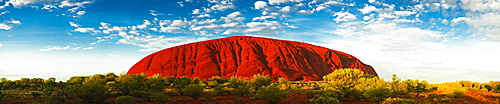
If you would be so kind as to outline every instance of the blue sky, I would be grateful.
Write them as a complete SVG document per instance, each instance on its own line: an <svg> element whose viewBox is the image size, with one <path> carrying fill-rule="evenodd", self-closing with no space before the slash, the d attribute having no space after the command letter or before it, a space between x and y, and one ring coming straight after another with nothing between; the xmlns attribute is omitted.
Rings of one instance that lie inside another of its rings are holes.
<svg viewBox="0 0 500 104"><path fill-rule="evenodd" d="M305 42L345 52L355 56L365 63L373 66L382 78L389 80L392 74L396 74L403 79L420 79L435 83L463 80L482 82L499 80L500 68L496 62L500 57L500 13L500 2L493 0L267 0L113 0L0 0L0 77L12 79L40 77L45 78L54 77L64 81L69 77L111 72L122 73L128 70L133 64L149 54L165 48L187 43L232 36L257 36Z"/></svg>

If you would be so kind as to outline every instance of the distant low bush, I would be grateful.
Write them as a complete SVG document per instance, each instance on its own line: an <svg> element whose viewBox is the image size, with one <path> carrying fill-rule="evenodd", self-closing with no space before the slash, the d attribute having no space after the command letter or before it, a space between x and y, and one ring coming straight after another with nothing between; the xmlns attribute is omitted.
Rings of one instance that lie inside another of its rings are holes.
<svg viewBox="0 0 500 104"><path fill-rule="evenodd" d="M383 104L417 104L417 101L413 99L397 98L389 98L380 103Z"/></svg>
<svg viewBox="0 0 500 104"><path fill-rule="evenodd" d="M152 98L157 102L161 104L163 104L171 101L173 99L169 98L171 97L162 93L154 93L153 95L152 93Z"/></svg>
<svg viewBox="0 0 500 104"><path fill-rule="evenodd" d="M273 85L269 85L271 86L263 87L258 90L257 91L255 95L256 98L259 99L263 100L271 104L275 104L279 103L279 102L287 97L287 92L280 89L279 88L279 87Z"/></svg>
<svg viewBox="0 0 500 104"><path fill-rule="evenodd" d="M126 96L120 96L115 99L115 103L118 104L133 104L135 102L135 98L129 95L124 95Z"/></svg>
<svg viewBox="0 0 500 104"><path fill-rule="evenodd" d="M466 95L465 94L463 91L454 91L450 93L447 95L454 98L458 98L468 96Z"/></svg>
<svg viewBox="0 0 500 104"><path fill-rule="evenodd" d="M200 97L203 92L203 89L205 89L198 84L190 84L188 85L183 88L182 89L183 92L187 95L191 97L196 100L197 99Z"/></svg>
<svg viewBox="0 0 500 104"><path fill-rule="evenodd" d="M4 95L3 94L3 93L0 89L0 103L4 101L2 100Z"/></svg>
<svg viewBox="0 0 500 104"><path fill-rule="evenodd" d="M68 98L69 97L66 97L70 95L66 92L64 91L53 91L49 96L46 101L46 103L51 104L61 104L65 103Z"/></svg>
<svg viewBox="0 0 500 104"><path fill-rule="evenodd" d="M314 94L314 98L313 96L310 100L307 101L314 104L341 104L341 102L335 97L331 96L331 94Z"/></svg>
<svg viewBox="0 0 500 104"><path fill-rule="evenodd" d="M85 84L77 84L66 87L66 90L74 96L81 99L85 103L101 103L111 96L111 94L104 84L96 83L89 83Z"/></svg>
<svg viewBox="0 0 500 104"><path fill-rule="evenodd" d="M363 93L363 97L364 96L370 100L372 101L379 102L383 101L391 96L391 92L390 89L382 87L377 88L369 89Z"/></svg>

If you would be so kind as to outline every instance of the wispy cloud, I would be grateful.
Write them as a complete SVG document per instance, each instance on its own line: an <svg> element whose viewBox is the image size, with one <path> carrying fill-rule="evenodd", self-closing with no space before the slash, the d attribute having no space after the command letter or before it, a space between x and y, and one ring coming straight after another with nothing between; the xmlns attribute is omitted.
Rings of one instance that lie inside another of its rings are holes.
<svg viewBox="0 0 500 104"><path fill-rule="evenodd" d="M39 49L39 51L44 52L52 51L57 50L77 50L81 49L85 50L94 49L94 47L84 47L86 48L79 47L75 47L67 45L65 46L49 46L43 49Z"/></svg>

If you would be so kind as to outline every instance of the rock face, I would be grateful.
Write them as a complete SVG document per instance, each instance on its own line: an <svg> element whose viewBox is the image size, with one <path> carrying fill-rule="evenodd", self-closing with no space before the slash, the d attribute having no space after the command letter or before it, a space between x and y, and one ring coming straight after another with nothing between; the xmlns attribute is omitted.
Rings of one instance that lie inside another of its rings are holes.
<svg viewBox="0 0 500 104"><path fill-rule="evenodd" d="M268 75L274 78L282 77L289 80L297 80L310 81L321 80L323 76L339 68L355 68L360 69L371 75L377 75L374 69L370 66L363 63L352 55L322 47L300 42L289 41L265 38L244 36L235 36L225 38L210 40L182 45L165 49L147 56L131 67L127 74L147 73L149 75L160 74L163 76L173 76L180 77L184 76L191 77L199 77L203 79L207 79L213 76L219 76L227 78L233 76L246 77L250 77L256 74L261 74Z"/></svg>

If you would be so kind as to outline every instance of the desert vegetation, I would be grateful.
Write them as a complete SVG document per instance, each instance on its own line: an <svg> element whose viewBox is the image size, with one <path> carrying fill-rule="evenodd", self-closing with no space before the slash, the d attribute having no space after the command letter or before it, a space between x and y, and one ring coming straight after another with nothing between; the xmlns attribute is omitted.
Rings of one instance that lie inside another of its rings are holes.
<svg viewBox="0 0 500 104"><path fill-rule="evenodd" d="M387 81L372 75L367 75L358 69L339 69L323 77L324 81L289 81L282 78L274 79L265 75L255 75L250 79L238 77L224 78L216 76L206 80L198 78L180 77L163 77L160 75L155 75L149 76L145 74L138 74L134 75L128 74L117 75L113 73L92 75L88 76L75 76L66 81L61 81L57 82L55 78L44 79L38 78L22 78L18 80L9 80L5 78L0 78L0 103L23 103L46 104L71 103L102 103L115 104L150 103L225 103L268 103L272 104L283 103L333 104L348 103L416 104L455 103L498 103L500 99L500 81L491 81L487 83L483 83L468 81L447 82L438 84L429 84L426 80L409 79L403 80L394 75L391 81Z"/></svg>

